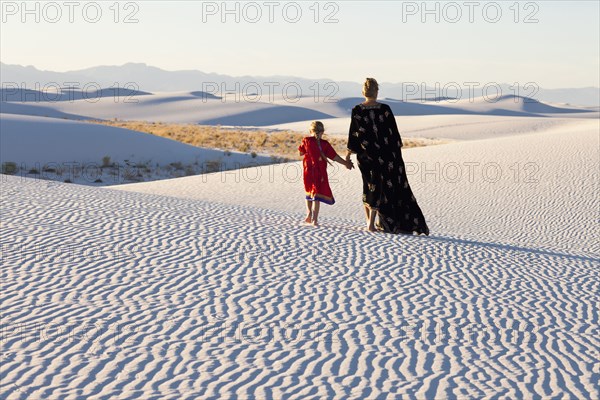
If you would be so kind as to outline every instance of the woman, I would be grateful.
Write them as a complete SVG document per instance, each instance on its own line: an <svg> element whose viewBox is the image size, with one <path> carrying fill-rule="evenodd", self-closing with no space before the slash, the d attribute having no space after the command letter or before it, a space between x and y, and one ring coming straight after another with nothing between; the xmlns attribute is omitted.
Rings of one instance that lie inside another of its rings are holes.
<svg viewBox="0 0 600 400"><path fill-rule="evenodd" d="M413 232L429 234L428 226L409 185L401 152L402 143L393 113L388 105L377 102L378 86L376 79L367 78L363 86L364 102L354 107L351 116L346 159L349 160L351 152L357 154L358 165L363 178L363 202L369 231L375 231L375 216L379 215L378 229L390 233L403 233L412 234Z"/></svg>

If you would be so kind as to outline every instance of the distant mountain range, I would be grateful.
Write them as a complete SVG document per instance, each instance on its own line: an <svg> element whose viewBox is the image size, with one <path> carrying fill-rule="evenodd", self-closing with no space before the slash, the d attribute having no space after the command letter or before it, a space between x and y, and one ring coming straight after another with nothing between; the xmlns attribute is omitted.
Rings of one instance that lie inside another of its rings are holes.
<svg viewBox="0 0 600 400"><path fill-rule="evenodd" d="M17 86L33 90L57 86L66 87L75 83L91 92L104 88L115 87L126 88L137 91L205 91L219 96L225 93L241 92L247 96L260 95L264 102L269 100L269 93L274 93L278 97L283 94L292 97L330 96L336 99L360 96L362 83L345 81L334 81L326 78L312 79L289 76L242 76L238 77L195 70L168 71L141 63L129 63L119 66L100 66L65 72L44 71L31 66L25 66L0 63L0 76L3 90ZM508 83L489 87L487 95L494 99L499 87L501 96L512 95L531 97L540 101L594 107L600 107L600 87L548 89L529 87L512 88ZM435 101L441 98L459 98L479 97L483 95L482 88L484 81L480 86L471 88L462 83L447 86L448 90L432 87L422 87L420 83L394 83L380 82L382 97L400 100L412 100Z"/></svg>

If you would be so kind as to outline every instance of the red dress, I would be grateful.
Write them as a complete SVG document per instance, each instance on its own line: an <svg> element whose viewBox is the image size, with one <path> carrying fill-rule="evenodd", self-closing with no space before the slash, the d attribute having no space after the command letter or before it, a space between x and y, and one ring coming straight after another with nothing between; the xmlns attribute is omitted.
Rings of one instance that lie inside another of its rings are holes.
<svg viewBox="0 0 600 400"><path fill-rule="evenodd" d="M329 204L334 204L335 200L329 185L327 173L327 160L323 158L315 137L305 137L297 150L304 154L303 165L303 176L306 195L306 199L312 201L320 201ZM338 155L327 140L320 139L320 143L322 152L327 158L333 159Z"/></svg>

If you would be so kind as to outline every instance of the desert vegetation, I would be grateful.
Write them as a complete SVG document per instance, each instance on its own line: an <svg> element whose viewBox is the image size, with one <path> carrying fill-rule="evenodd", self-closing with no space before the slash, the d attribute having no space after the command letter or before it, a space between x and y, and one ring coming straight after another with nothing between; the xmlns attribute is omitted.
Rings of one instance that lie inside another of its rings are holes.
<svg viewBox="0 0 600 400"><path fill-rule="evenodd" d="M272 131L256 129L226 128L219 126L213 126L139 121L107 120L92 120L91 122L143 132L175 140L198 147L220 149L227 152L234 151L254 154L265 154L284 160L296 160L300 159L297 152L297 148L303 138L308 133L292 131ZM324 138L329 141L339 154L344 155L347 141L346 137L334 135L325 135ZM403 144L405 148L436 144L436 141L417 138L403 138Z"/></svg>

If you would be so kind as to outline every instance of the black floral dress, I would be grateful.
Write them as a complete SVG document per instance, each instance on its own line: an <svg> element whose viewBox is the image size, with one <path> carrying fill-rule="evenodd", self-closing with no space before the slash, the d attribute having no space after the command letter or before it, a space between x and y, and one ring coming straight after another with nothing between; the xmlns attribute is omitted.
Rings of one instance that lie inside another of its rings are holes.
<svg viewBox="0 0 600 400"><path fill-rule="evenodd" d="M381 103L373 105L366 105L360 104L354 107L352 111L348 142L348 149L357 155L358 165L362 175L363 183L363 203L378 212L379 218L378 228L390 233L420 233L429 234L429 229L421 210L412 192L407 178L405 166L401 152L402 143L393 113L389 106Z"/></svg>

